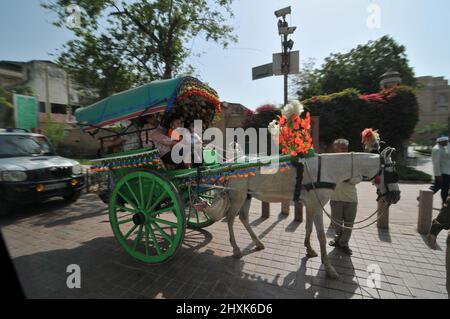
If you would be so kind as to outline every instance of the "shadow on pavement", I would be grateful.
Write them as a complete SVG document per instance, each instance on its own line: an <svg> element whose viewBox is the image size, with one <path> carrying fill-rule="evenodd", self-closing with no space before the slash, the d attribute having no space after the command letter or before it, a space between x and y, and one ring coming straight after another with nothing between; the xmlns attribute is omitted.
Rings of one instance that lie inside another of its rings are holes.
<svg viewBox="0 0 450 319"><path fill-rule="evenodd" d="M243 298L281 298L280 287L258 276L243 272L244 261L230 257L220 257L212 254L210 250L199 253L199 249L210 243L212 236L208 231L187 229L184 243L173 258L164 264L156 265L145 264L135 260L125 253L113 237L107 237L97 238L83 243L78 247L71 249L61 249L37 253L16 258L13 262L27 298ZM66 270L69 264L76 264L80 266L81 272L81 288L68 289L66 282L69 275ZM304 297L304 291L300 297Z"/></svg>
<svg viewBox="0 0 450 319"><path fill-rule="evenodd" d="M68 202L62 199L52 199L38 204L16 207L12 216L7 217L0 219L0 225L5 226L16 223L21 220L32 217L37 221L32 224L39 226L52 227L62 225L67 225L83 219L94 217L105 214L106 216L108 213L108 207L97 199L96 195L90 194L88 195L84 195L75 203ZM89 210L89 214L85 212Z"/></svg>
<svg viewBox="0 0 450 319"><path fill-rule="evenodd" d="M421 238L428 248L432 249L432 247L429 242L427 236L428 235L419 234ZM439 243L436 242L436 251L443 251L443 250L439 244Z"/></svg>
<svg viewBox="0 0 450 319"><path fill-rule="evenodd" d="M382 241L385 242L392 243L392 241L389 229L382 229L377 227L378 234L378 238Z"/></svg>

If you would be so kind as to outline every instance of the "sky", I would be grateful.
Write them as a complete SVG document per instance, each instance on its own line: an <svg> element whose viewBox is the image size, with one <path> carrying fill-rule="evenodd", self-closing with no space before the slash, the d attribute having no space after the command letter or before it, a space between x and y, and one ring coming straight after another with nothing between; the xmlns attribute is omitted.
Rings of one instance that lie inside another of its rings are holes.
<svg viewBox="0 0 450 319"><path fill-rule="evenodd" d="M450 80L450 1L446 0L296 0L292 1L278 0L235 0L232 5L235 15L228 23L234 26L239 41L225 50L213 43L208 43L199 37L187 45L195 52L205 52L200 58L191 58L187 61L196 68L197 76L218 91L221 100L236 103L240 103L252 109L267 103L281 104L283 100L283 79L280 75L252 81L252 67L272 62L272 53L281 52L281 47L274 11L290 5L293 13L287 18L290 26L297 26L297 31L293 34L294 50L300 50L300 67L309 58L315 58L318 67L322 64L324 58L335 52L346 52L359 45L388 34L406 47L408 58L417 76L431 75L444 77ZM0 60L11 60L26 61L36 59L52 60L58 48L73 37L71 30L54 27L51 23L56 18L53 14L40 7L41 0L0 0ZM379 24L374 28L367 25L372 16L374 11L368 12L369 8L375 5L379 8Z"/></svg>

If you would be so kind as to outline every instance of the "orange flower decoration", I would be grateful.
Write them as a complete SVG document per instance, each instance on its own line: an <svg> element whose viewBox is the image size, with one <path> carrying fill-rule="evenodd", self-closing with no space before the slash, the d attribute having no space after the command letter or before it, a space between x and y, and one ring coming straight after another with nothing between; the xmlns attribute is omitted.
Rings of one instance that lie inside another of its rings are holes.
<svg viewBox="0 0 450 319"><path fill-rule="evenodd" d="M297 114L292 115L291 118L288 119L282 115L278 117L278 125L280 129L279 139L279 143L283 154L288 154L295 157L300 155L305 155L312 147L312 139L310 134L311 124L310 114L308 111L303 119Z"/></svg>

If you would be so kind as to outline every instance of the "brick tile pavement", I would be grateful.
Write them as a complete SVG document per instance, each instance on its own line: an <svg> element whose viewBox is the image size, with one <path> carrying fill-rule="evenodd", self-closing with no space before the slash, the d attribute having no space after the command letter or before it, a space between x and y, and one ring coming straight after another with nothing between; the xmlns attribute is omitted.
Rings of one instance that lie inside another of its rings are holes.
<svg viewBox="0 0 450 319"><path fill-rule="evenodd" d="M112 235L105 206L92 194L84 195L76 204L68 205L56 199L39 207L25 208L17 212L14 217L0 221L1 228L17 271L27 296L33 298L257 298L265 299L278 298L298 299L303 298L332 298L345 299L390 298L396 299L413 298L448 298L445 286L445 234L438 237L439 249L435 251L429 249L424 240L414 229L417 218L417 192L427 185L401 184L402 198L399 204L390 209L390 230L379 230L374 226L361 230L354 231L350 243L354 253L351 258L328 246L329 257L341 276L339 280L328 280L319 258L306 259L304 246L304 225L293 221L293 214L287 217L279 214L280 204L271 204L272 213L270 219L261 219L260 214L260 201L253 201L251 209L251 224L266 246L265 250L257 251L244 227L237 218L235 226L237 241L243 253L242 260L232 259L226 223L222 221L202 230L187 230L184 243L174 258L164 265L152 266L135 261L122 250ZM358 214L359 219L369 215L376 208L374 188L364 183L358 186L360 200ZM69 289L66 285L66 267L70 264L78 264L81 268L81 289ZM376 263L381 269L380 288L373 288L367 280L367 267ZM317 240L313 231L312 244L319 251ZM328 238L333 237L333 229L327 229ZM437 196L435 205L439 205Z"/></svg>

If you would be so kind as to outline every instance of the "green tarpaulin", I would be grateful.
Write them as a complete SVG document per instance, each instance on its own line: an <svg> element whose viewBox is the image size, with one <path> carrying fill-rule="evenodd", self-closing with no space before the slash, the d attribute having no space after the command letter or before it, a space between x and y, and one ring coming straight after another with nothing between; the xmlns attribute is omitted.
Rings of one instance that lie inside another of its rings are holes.
<svg viewBox="0 0 450 319"><path fill-rule="evenodd" d="M208 87L198 80L192 77L179 77L174 79L154 81L136 88L115 94L87 107L81 108L76 110L75 115L78 123L85 128L89 128L90 126L101 127L123 120L135 118L141 115L167 111L171 108L175 100L182 85L189 82L205 88Z"/></svg>

